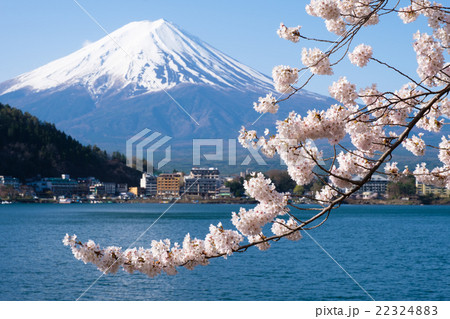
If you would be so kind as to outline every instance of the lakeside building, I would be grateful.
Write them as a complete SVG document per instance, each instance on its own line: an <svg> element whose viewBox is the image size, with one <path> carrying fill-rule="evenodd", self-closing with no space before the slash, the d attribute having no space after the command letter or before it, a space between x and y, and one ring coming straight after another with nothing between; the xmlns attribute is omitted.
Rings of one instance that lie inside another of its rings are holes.
<svg viewBox="0 0 450 319"><path fill-rule="evenodd" d="M157 196L162 197L176 197L180 196L180 190L183 185L183 173L173 173L171 174L160 174L157 178Z"/></svg>
<svg viewBox="0 0 450 319"><path fill-rule="evenodd" d="M147 173L144 172L140 181L140 186L142 190L143 188L143 193L145 196L152 197L157 195L157 179L154 175Z"/></svg>
<svg viewBox="0 0 450 319"><path fill-rule="evenodd" d="M0 175L0 185L7 186L11 186L15 189L19 189L21 185L21 183L19 179L14 177Z"/></svg>
<svg viewBox="0 0 450 319"><path fill-rule="evenodd" d="M103 184L105 188L105 194L108 195L115 195L116 193L116 184L113 182L104 182Z"/></svg>
<svg viewBox="0 0 450 319"><path fill-rule="evenodd" d="M78 178L77 180L78 184L77 195L83 196L87 196L90 192L90 187L97 184L100 184L100 181L94 177L84 177L82 178Z"/></svg>
<svg viewBox="0 0 450 319"><path fill-rule="evenodd" d="M89 192L91 195L100 196L112 196L116 195L117 191L116 184L112 182L99 182L95 184L90 186L89 187Z"/></svg>
<svg viewBox="0 0 450 319"><path fill-rule="evenodd" d="M126 193L128 190L127 184L117 184L113 182L101 182L94 177L79 178L75 180L70 178L70 175L62 173L61 178L51 177L40 178L27 183L27 185L33 188L37 194L43 194L50 191L55 196L81 196L85 197L89 195L95 197L113 196L123 187Z"/></svg>
<svg viewBox="0 0 450 319"><path fill-rule="evenodd" d="M223 185L217 189L216 194L216 198L231 198L232 196L230 187L227 187Z"/></svg>
<svg viewBox="0 0 450 319"><path fill-rule="evenodd" d="M89 188L89 193L92 195L96 196L101 197L106 195L106 191L105 186L103 183L96 183L98 184L91 185Z"/></svg>
<svg viewBox="0 0 450 319"><path fill-rule="evenodd" d="M415 185L416 183L416 194L419 195L428 195L432 194L438 197L444 198L446 197L450 197L450 189L448 189L444 187L438 187L431 185L426 185L416 180Z"/></svg>
<svg viewBox="0 0 450 319"><path fill-rule="evenodd" d="M219 178L219 170L216 168L195 168L195 167L191 169L190 175L186 176L184 182L185 182L184 191L185 195L195 196L199 196L203 198L207 198L216 196L218 188L221 186L221 181Z"/></svg>
<svg viewBox="0 0 450 319"><path fill-rule="evenodd" d="M78 183L76 180L70 179L70 176L66 174L62 174L61 178L42 178L39 180L28 183L28 185L33 187L37 193L43 194L47 191L51 191L55 196L69 196L77 193L78 189Z"/></svg>
<svg viewBox="0 0 450 319"><path fill-rule="evenodd" d="M119 194L120 194L128 192L128 184L124 183L118 183L116 186L116 193Z"/></svg>
<svg viewBox="0 0 450 319"><path fill-rule="evenodd" d="M366 195L372 193L376 193L379 195L385 195L387 192L387 186L389 182L389 179L380 175L373 175L371 179L359 189L357 193L366 193Z"/></svg>
<svg viewBox="0 0 450 319"><path fill-rule="evenodd" d="M210 167L212 168L201 168L193 167L190 172L189 178L214 179L219 179L219 170L216 168Z"/></svg>

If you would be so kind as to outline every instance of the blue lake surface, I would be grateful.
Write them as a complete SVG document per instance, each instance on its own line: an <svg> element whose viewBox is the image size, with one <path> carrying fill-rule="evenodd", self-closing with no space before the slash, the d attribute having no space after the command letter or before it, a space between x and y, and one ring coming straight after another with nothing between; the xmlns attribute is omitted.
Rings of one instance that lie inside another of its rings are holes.
<svg viewBox="0 0 450 319"><path fill-rule="evenodd" d="M61 241L66 233L75 234L83 241L91 239L103 246L116 245L126 248L170 206L163 204L75 204L69 205L47 204L13 204L0 206L0 300L76 300L101 274L94 266L75 259L68 247L63 246ZM376 300L448 300L450 293L449 238L450 206L343 206L333 212L326 224L308 232ZM182 268L176 276L163 275L153 278L140 274L131 275L119 270L119 274L103 276L82 296L81 300L370 300L367 294L305 234L299 242L283 240L272 244L271 249L263 252L251 247L247 252L235 254L225 259L213 259L208 267L198 267L192 271ZM231 212L240 209L235 205L207 205L175 204L135 245L148 247L151 241L167 238L180 243L188 231L193 237L204 238L210 224L216 224L220 221L227 227L231 227Z"/></svg>

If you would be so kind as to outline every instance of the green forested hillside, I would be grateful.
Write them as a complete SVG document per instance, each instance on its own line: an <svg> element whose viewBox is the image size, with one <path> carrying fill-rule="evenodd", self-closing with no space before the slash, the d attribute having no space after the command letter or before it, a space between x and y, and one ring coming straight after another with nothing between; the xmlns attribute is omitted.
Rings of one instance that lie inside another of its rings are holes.
<svg viewBox="0 0 450 319"><path fill-rule="evenodd" d="M56 129L54 125L40 120L28 113L24 113L20 110L0 103L0 175L9 175L20 178L22 180L35 176L39 174L44 177L56 177L63 173L67 173L74 177L84 177L93 176L105 182L127 183L131 185L137 185L140 177L140 172L126 166L124 156L118 153L114 153L110 156L104 151L95 146L84 146L73 138Z"/></svg>

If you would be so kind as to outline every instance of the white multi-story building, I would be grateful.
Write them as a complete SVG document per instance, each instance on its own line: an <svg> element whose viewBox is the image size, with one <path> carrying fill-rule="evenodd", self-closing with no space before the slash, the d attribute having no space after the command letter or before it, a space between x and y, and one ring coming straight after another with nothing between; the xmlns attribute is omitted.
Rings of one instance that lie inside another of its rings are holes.
<svg viewBox="0 0 450 319"><path fill-rule="evenodd" d="M210 179L218 179L219 177L219 170L216 168L197 168L195 167L191 169L190 175L186 176L189 178L193 178Z"/></svg>
<svg viewBox="0 0 450 319"><path fill-rule="evenodd" d="M144 172L140 181L140 186L144 191L145 196L156 196L157 192L157 179L154 175L147 173Z"/></svg>
<svg viewBox="0 0 450 319"><path fill-rule="evenodd" d="M370 180L361 187L358 192L361 193L367 192L372 193L376 193L380 195L382 195L386 194L387 190L387 186L389 182L389 179L380 175L373 175Z"/></svg>
<svg viewBox="0 0 450 319"><path fill-rule="evenodd" d="M216 168L192 168L190 175L186 176L185 179L184 193L187 195L206 197L211 197L217 195L217 189L221 186L221 182L219 178L219 170Z"/></svg>

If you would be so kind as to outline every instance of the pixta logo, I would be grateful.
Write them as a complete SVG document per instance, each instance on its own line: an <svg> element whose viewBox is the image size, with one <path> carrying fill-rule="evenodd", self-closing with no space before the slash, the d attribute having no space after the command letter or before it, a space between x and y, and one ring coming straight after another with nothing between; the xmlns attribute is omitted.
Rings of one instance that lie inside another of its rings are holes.
<svg viewBox="0 0 450 319"><path fill-rule="evenodd" d="M193 166L200 166L202 158L210 162L212 161L223 162L227 160L229 166L247 166L254 160L259 167L267 165L261 153L261 146L254 147L250 145L246 149L247 155L242 161L237 159L237 143L236 139L230 139L226 140L220 139L193 139L192 144ZM133 136L126 141L126 150L127 166L133 167L142 172L144 171L144 158L146 158L146 171L153 174L155 169L159 170L171 161L171 147L170 145L165 148L164 158L155 164L155 152L173 138L165 136L158 132L153 132L146 128ZM279 139L279 144L284 146L285 149L290 148L295 150L299 141L292 139ZM298 166L306 158L311 158L306 151L297 155ZM314 155L317 164L325 168L325 164L320 153ZM313 141L307 140L308 150L317 149ZM280 158L280 164L285 165L284 161ZM211 154L211 148L215 151ZM228 152L223 151L228 148Z"/></svg>
<svg viewBox="0 0 450 319"><path fill-rule="evenodd" d="M154 152L173 138L166 136L162 136L162 134L156 131L151 134L151 130L146 128L133 136L126 141L126 150L127 166L132 167L136 159L135 168L143 173L144 169L144 150L147 163L146 168L147 173L154 173L154 168L160 169L165 165L171 161L171 145L167 146L165 150L165 156L158 163L154 163ZM133 151L135 147L135 156L133 156Z"/></svg>

